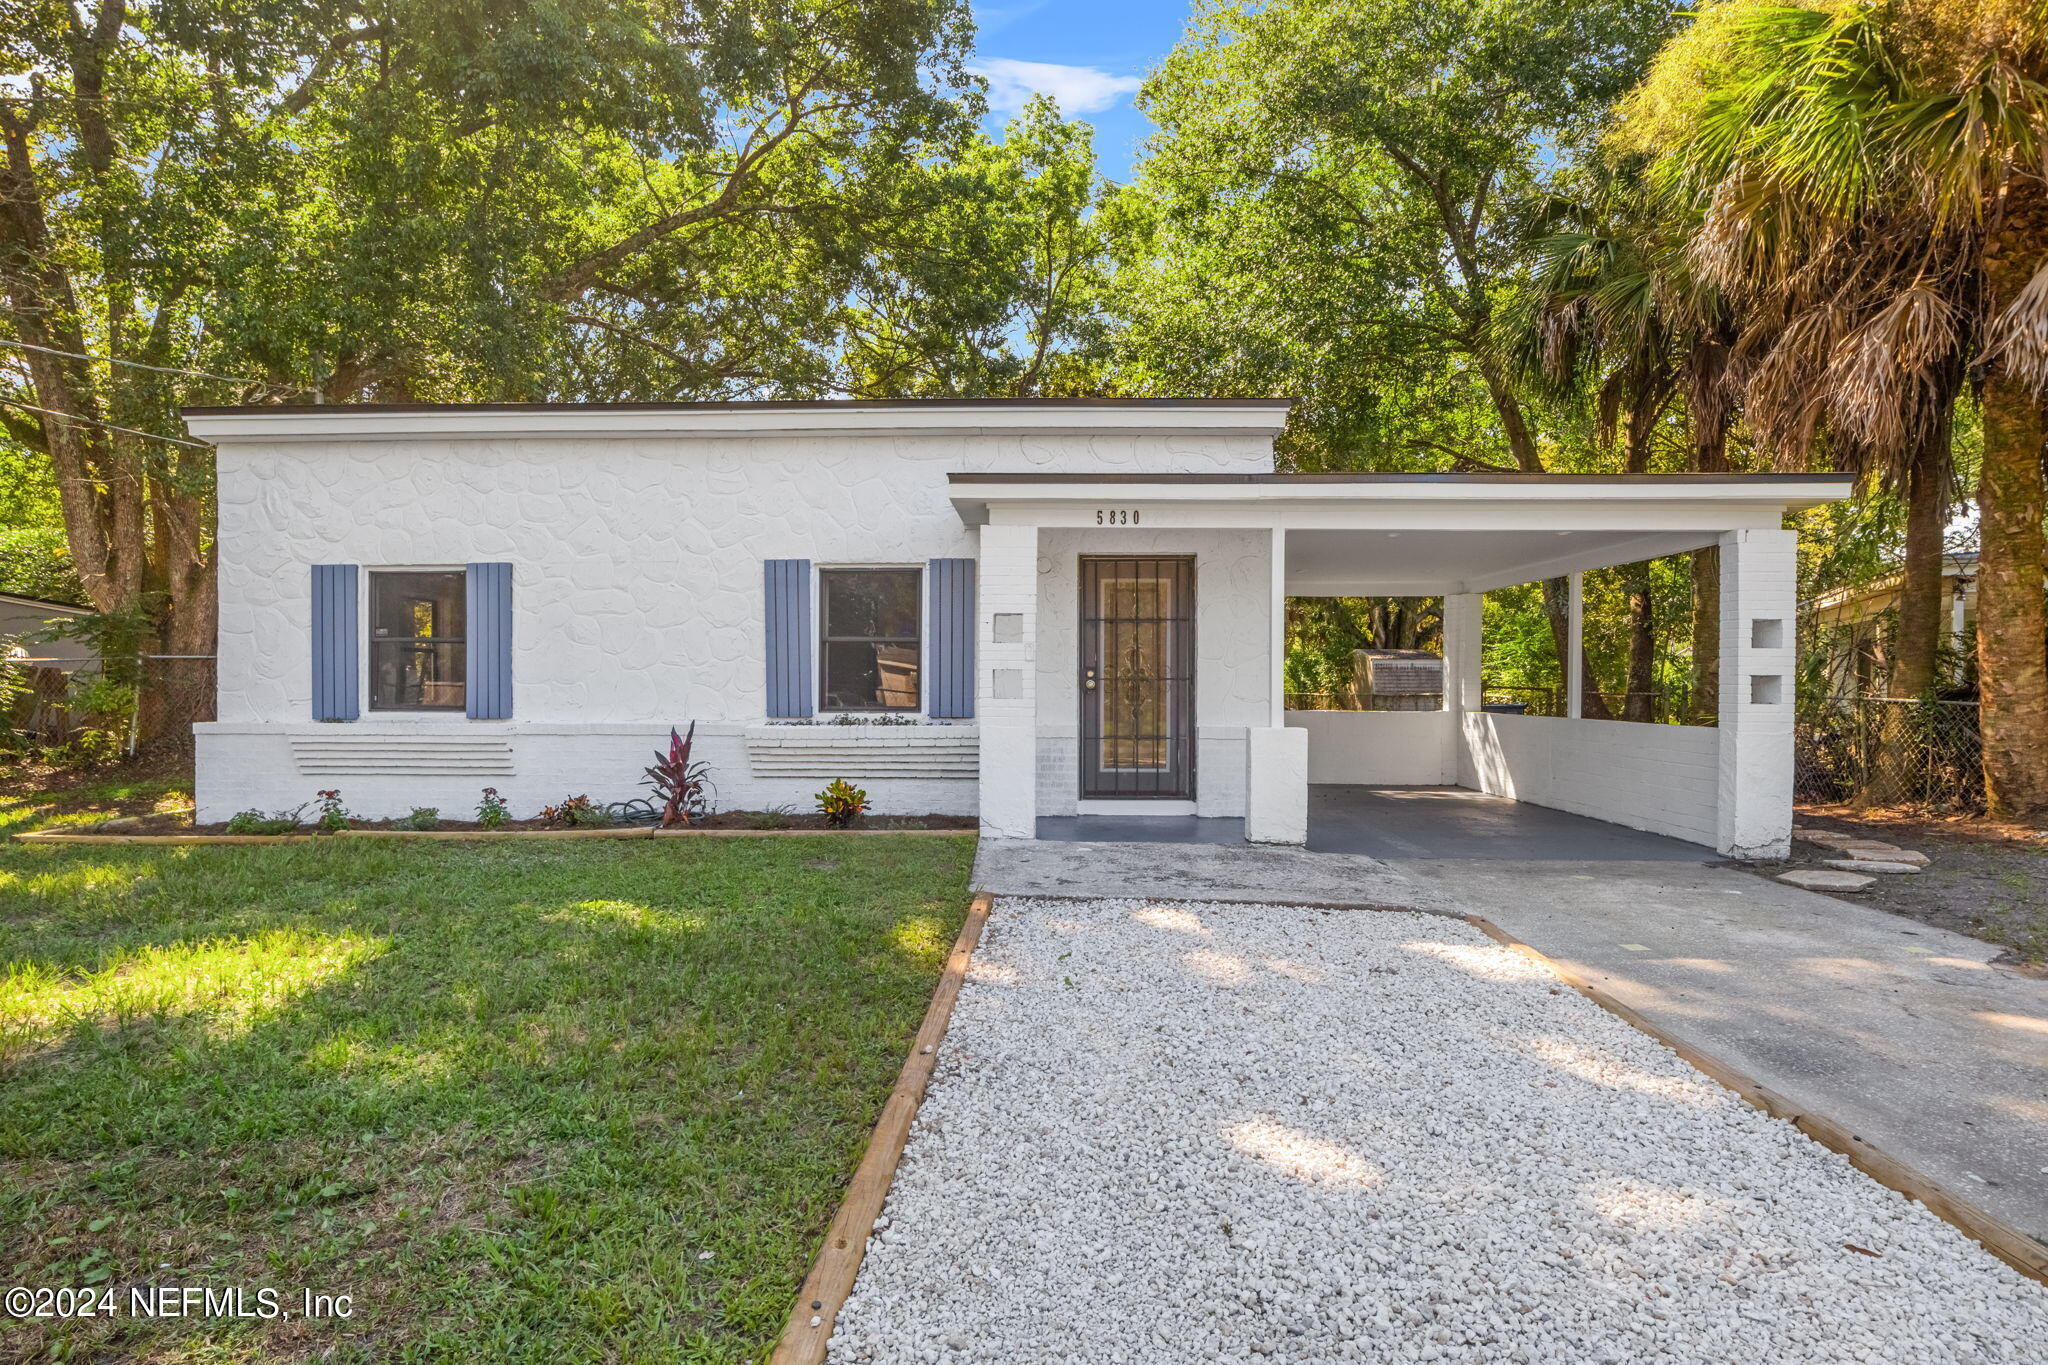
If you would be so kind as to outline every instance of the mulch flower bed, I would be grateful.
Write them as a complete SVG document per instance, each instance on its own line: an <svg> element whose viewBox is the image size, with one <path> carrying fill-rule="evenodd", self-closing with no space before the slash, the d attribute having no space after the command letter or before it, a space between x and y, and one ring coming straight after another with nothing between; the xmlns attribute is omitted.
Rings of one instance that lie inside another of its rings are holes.
<svg viewBox="0 0 2048 1365"><path fill-rule="evenodd" d="M831 832L836 829L817 814L777 813L731 811L700 818L689 828L723 830ZM228 835L225 823L192 824L186 815L172 813L117 820L98 826L74 827L63 832L86 833L102 831L124 835ZM536 819L508 820L492 831L471 820L442 820L426 832L441 834L472 833L487 837L495 833L559 832L565 829L646 833L654 827L644 824L579 825L575 826L548 825ZM971 831L977 828L976 817L955 815L894 816L890 815L864 815L847 828L870 831L948 830ZM356 832L395 832L400 822L351 820L349 829ZM299 836L312 836L319 832L310 822L293 833Z"/></svg>

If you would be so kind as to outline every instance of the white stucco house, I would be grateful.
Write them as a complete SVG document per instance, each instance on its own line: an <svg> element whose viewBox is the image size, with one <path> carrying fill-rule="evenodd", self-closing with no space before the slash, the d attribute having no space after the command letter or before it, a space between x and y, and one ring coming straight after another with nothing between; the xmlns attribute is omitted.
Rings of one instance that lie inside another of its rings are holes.
<svg viewBox="0 0 2048 1365"><path fill-rule="evenodd" d="M670 728L693 722L725 808L809 807L811 795L835 776L860 783L883 813L978 813L985 834L1033 838L1041 818L1107 813L1242 818L1251 841L1302 842L1310 782L1468 786L1748 855L1782 855L1789 839L1795 555L1783 513L1847 495L1847 479L1822 476L1277 475L1271 447L1289 408L1284 400L936 400L625 405L340 406L190 409L188 428L219 450L219 720L196 726L199 819L301 803L317 788L340 787L352 810L381 817L424 805L465 813L489 784L521 815L572 792L607 801L638 795L642 765ZM1712 545L1721 546L1723 689L1716 729L1494 714L1479 705L1479 594L1488 589ZM1287 713L1280 676L1287 595L1445 595L1446 705L1436 712Z"/></svg>

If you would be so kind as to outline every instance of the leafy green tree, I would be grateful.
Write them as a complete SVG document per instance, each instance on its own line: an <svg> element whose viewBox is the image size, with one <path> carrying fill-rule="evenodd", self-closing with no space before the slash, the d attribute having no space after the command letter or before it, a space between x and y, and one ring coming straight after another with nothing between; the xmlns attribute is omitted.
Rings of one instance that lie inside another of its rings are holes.
<svg viewBox="0 0 2048 1365"><path fill-rule="evenodd" d="M1199 9L1186 36L1145 86L1144 105L1162 129L1112 220L1130 243L1118 307L1126 322L1115 375L1123 387L1183 392L1219 388L1301 394L1305 404L1287 450L1299 467L1355 467L1363 456L1382 466L1543 469L1543 450L1531 411L1492 338L1494 320L1555 166L1590 143L1608 103L1630 85L1672 20L1662 0L1316 0L1245 8L1218 0Z"/></svg>
<svg viewBox="0 0 2048 1365"><path fill-rule="evenodd" d="M50 461L77 577L92 604L138 630L144 648L175 655L211 653L214 630L211 452L182 441L176 410L195 401L521 399L643 385L655 397L760 387L798 393L825 386L837 282L794 279L754 226L802 239L810 256L858 257L862 220L841 210L965 138L978 107L963 65L972 25L959 0L683 0L520 0L482 8L425 0L301 4L22 0L0 34L0 353L0 421L16 444ZM657 357L662 367L614 370L590 342L598 334Z"/></svg>

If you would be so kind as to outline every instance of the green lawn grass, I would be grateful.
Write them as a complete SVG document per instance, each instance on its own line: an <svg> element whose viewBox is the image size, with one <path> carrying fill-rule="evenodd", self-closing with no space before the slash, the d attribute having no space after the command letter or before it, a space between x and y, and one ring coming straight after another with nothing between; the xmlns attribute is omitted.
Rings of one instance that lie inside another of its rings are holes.
<svg viewBox="0 0 2048 1365"><path fill-rule="evenodd" d="M258 847L0 846L0 1264L5 1284L115 1286L122 1315L64 1324L0 1322L0 1356L211 1362L253 1360L712 1361L757 1359L774 1338L901 1063L964 911L971 838L790 837L623 842L324 842ZM214 1285L351 1295L353 1317L327 1321L137 1320L126 1313L129 1285ZM47 823L19 800L0 822Z"/></svg>

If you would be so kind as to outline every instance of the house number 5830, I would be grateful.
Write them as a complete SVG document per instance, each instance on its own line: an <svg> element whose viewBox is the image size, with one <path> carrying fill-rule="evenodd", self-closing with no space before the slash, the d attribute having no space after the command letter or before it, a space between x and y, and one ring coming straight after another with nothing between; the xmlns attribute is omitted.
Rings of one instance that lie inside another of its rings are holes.
<svg viewBox="0 0 2048 1365"><path fill-rule="evenodd" d="M1101 525L1140 525L1140 514L1137 509L1121 508L1106 509L1098 508L1095 514L1096 524Z"/></svg>

